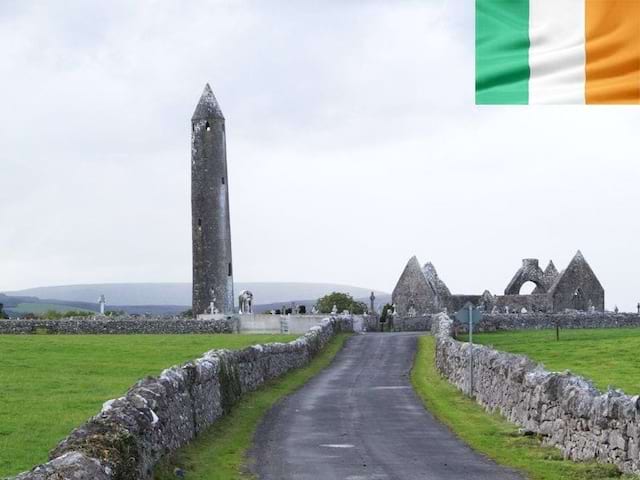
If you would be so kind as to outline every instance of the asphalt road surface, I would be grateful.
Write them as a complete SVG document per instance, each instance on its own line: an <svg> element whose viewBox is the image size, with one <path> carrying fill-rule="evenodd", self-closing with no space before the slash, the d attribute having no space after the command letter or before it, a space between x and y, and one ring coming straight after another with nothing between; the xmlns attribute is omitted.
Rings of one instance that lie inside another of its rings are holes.
<svg viewBox="0 0 640 480"><path fill-rule="evenodd" d="M462 480L507 480L523 479L520 475L495 463L470 449L426 411L411 386L409 374L417 347L417 334L367 333L351 337L331 365L301 389L278 404L268 413L256 433L251 455L254 461L253 471L262 480Z"/></svg>

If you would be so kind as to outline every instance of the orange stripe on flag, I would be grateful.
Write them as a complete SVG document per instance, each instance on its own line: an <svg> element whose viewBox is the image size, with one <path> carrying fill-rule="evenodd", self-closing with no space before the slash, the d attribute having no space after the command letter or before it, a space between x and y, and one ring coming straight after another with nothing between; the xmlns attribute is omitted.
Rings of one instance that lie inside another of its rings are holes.
<svg viewBox="0 0 640 480"><path fill-rule="evenodd" d="M586 0L586 25L585 29L586 39L586 103L593 104L640 103L640 0Z"/></svg>

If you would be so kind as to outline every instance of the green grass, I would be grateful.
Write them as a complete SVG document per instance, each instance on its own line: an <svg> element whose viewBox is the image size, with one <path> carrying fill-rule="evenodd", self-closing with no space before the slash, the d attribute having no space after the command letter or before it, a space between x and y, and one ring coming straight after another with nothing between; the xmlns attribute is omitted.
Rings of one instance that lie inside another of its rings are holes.
<svg viewBox="0 0 640 480"><path fill-rule="evenodd" d="M252 443L254 432L265 413L278 401L300 387L329 364L345 342L349 334L340 334L334 338L320 354L307 366L289 373L279 379L269 382L262 388L244 397L229 415L222 418L196 440L162 462L155 471L155 480L166 480L175 479L174 470L178 466L186 471L186 478L193 480L234 480L252 478L248 471L246 454Z"/></svg>
<svg viewBox="0 0 640 480"><path fill-rule="evenodd" d="M528 355L531 359L542 362L547 369L553 371L562 371L567 370L591 379L598 388L605 389L609 386L622 389L629 394L640 394L640 328L613 329L566 329L560 331L560 341L556 341L556 330L527 330L481 334L474 335L474 342L490 345L499 350Z"/></svg>
<svg viewBox="0 0 640 480"><path fill-rule="evenodd" d="M500 464L520 470L530 479L539 480L588 480L620 478L619 474L614 466L591 463L579 463L563 460L559 450L549 447L542 447L537 437L527 437L519 435L515 426L509 423L497 414L489 414L483 408L467 397L441 377L435 367L435 341L433 337L424 336L419 339L419 349L411 375L414 388L423 401L426 408L463 440L474 449L490 457Z"/></svg>
<svg viewBox="0 0 640 480"><path fill-rule="evenodd" d="M104 401L122 395L137 380L148 375L158 375L162 369L197 357L208 350L218 348L238 349L257 343L277 341L290 341L296 335L224 335L38 335L30 336L6 335L0 336L0 478L20 472L47 460L47 453L74 428L99 411Z"/></svg>
<svg viewBox="0 0 640 480"><path fill-rule="evenodd" d="M16 306L9 309L16 314L25 314L30 313L37 315L45 314L50 311L62 313L70 311L81 311L94 314L97 312L89 310L66 305L55 304L21 303Z"/></svg>

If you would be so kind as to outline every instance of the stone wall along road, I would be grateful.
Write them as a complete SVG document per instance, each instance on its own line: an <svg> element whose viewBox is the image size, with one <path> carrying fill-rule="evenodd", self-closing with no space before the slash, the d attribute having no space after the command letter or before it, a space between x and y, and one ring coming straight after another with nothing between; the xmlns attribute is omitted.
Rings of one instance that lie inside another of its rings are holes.
<svg viewBox="0 0 640 480"><path fill-rule="evenodd" d="M505 418L527 430L543 436L545 443L560 448L565 457L576 461L589 460L615 464L622 472L640 474L640 397L626 395L619 390L599 391L586 379L567 373L550 372L524 356L500 352L484 346L473 345L474 389L473 393L477 402L490 411L500 412ZM433 319L433 334L437 337L436 364L441 374L462 391L469 392L469 359L471 352L471 344L457 341L452 338L453 321L443 313Z"/></svg>
<svg viewBox="0 0 640 480"><path fill-rule="evenodd" d="M50 461L18 476L15 480L76 479L111 480L151 479L154 466L162 456L174 451L187 443L225 414L245 393L255 390L265 382L306 364L339 332L352 331L352 320L345 318L327 319L304 335L291 342L256 345L239 351L211 350L196 360L164 370L161 375L140 380L123 397L106 402L101 412L76 429L50 453Z"/></svg>
<svg viewBox="0 0 640 480"><path fill-rule="evenodd" d="M351 337L331 365L294 394L288 397L269 412L256 433L252 452L254 471L261 480L342 480L346 479L407 480L429 479L434 480L513 480L521 478L517 473L497 465L485 457L474 452L428 412L413 390L409 376L417 346L417 334L393 333L367 333Z"/></svg>

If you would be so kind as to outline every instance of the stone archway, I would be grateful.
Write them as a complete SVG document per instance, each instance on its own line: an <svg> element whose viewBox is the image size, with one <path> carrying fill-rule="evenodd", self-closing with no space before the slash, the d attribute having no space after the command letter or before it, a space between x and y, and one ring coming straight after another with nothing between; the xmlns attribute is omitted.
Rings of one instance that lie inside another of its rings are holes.
<svg viewBox="0 0 640 480"><path fill-rule="evenodd" d="M529 295L531 294L538 289L538 284L535 283L531 281L527 280L523 284L520 289L519 295Z"/></svg>
<svg viewBox="0 0 640 480"><path fill-rule="evenodd" d="M522 287L526 282L531 282L535 284L537 288L536 291L539 293L546 293L548 289L545 283L544 273L539 266L538 259L523 259L521 268L516 273L505 290L505 295L519 295Z"/></svg>

